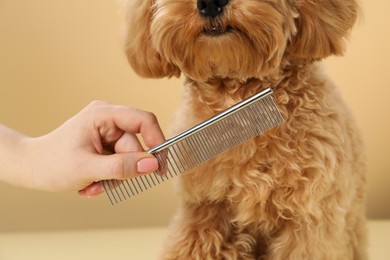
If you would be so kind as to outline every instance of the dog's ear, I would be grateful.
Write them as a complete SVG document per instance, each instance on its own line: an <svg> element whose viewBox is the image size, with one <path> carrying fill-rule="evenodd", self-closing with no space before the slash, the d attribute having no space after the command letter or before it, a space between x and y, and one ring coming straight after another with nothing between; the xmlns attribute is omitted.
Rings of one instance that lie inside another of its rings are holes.
<svg viewBox="0 0 390 260"><path fill-rule="evenodd" d="M296 21L297 33L292 39L288 47L287 52L295 57L307 59L320 59L332 55L339 55L343 54L344 48L344 42L356 20L359 8L357 2L353 0L298 0L296 5L299 15Z"/></svg>
<svg viewBox="0 0 390 260"><path fill-rule="evenodd" d="M128 60L130 64L137 74L143 77L159 78L164 77L180 76L180 71L177 66L163 59L155 50L152 45L150 31L150 26L152 19L155 0L129 0L126 6L127 10L126 29L126 44L125 49Z"/></svg>

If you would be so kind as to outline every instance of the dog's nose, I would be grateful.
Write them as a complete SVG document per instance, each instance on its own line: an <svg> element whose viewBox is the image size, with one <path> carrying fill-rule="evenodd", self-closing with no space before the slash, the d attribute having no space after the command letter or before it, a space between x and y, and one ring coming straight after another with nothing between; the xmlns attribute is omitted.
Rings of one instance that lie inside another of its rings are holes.
<svg viewBox="0 0 390 260"><path fill-rule="evenodd" d="M222 13L225 6L228 4L229 0L198 0L197 3L197 7L199 11L202 16L214 18Z"/></svg>

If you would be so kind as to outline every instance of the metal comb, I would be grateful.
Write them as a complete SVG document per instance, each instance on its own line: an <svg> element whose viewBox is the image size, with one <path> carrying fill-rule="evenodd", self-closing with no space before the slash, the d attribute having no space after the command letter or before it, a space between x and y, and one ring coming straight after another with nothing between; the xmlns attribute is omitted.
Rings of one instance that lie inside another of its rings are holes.
<svg viewBox="0 0 390 260"><path fill-rule="evenodd" d="M254 137L259 136L274 127L284 122L284 120L272 96L272 89L269 88L243 101L199 124L169 139L163 143L147 151L155 156L160 164L159 169L152 173L126 180L105 180L101 181L102 185L109 200L112 205L117 204L155 186L187 171L220 154L237 146Z"/></svg>

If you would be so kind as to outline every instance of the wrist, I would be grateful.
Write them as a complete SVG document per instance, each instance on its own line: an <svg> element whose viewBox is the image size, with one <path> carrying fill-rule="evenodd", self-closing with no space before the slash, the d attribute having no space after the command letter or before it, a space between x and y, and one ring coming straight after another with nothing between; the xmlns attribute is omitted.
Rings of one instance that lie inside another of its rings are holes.
<svg viewBox="0 0 390 260"><path fill-rule="evenodd" d="M20 138L19 143L19 147L20 157L22 158L22 162L19 167L19 180L18 186L37 190L41 190L54 191L49 184L51 180L50 176L52 172L47 169L51 167L47 166L55 163L52 158L49 157L54 155L49 151L48 142L49 135L46 135L38 137L27 137L27 136Z"/></svg>
<svg viewBox="0 0 390 260"><path fill-rule="evenodd" d="M4 126L0 124L0 180L16 186L26 186L22 185L25 173L25 169L26 159L25 155L26 151L26 144L30 138L22 134Z"/></svg>
<svg viewBox="0 0 390 260"><path fill-rule="evenodd" d="M39 144L37 144L38 137L32 137L24 136L19 139L17 148L20 159L20 163L17 170L17 185L21 187L29 188L33 189L37 189L37 180L35 172L37 171L36 166L38 162L37 160L38 154L37 147L39 147Z"/></svg>

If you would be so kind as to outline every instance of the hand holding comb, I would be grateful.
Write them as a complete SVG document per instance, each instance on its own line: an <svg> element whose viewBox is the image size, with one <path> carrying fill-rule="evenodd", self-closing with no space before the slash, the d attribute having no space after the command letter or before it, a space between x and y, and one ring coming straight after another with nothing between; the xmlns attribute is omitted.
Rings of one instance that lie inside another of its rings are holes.
<svg viewBox="0 0 390 260"><path fill-rule="evenodd" d="M193 127L169 139L163 143L147 151L156 157L160 166L158 170L152 173L126 180L105 180L101 181L102 185L109 200L112 205L117 204L157 185L183 173L237 146L254 137L262 135L267 131L281 124L284 120L272 96L272 89L269 88L245 100Z"/></svg>

